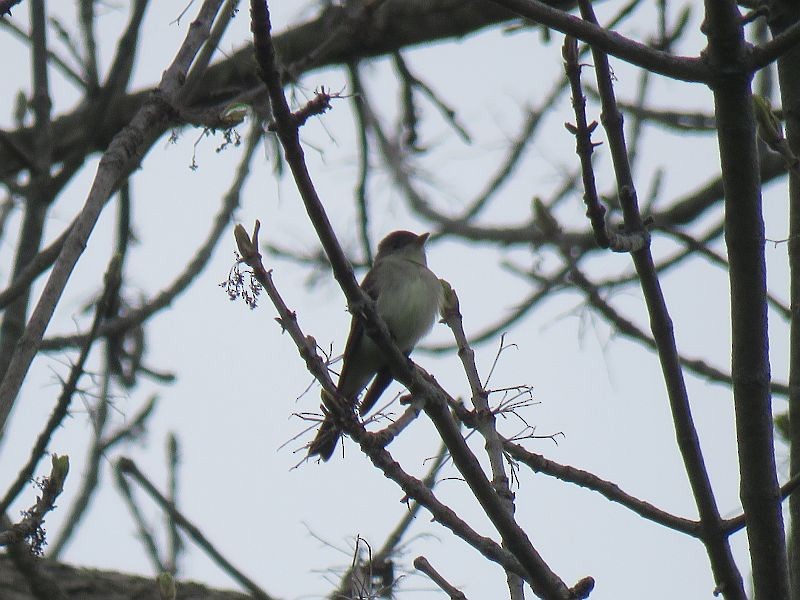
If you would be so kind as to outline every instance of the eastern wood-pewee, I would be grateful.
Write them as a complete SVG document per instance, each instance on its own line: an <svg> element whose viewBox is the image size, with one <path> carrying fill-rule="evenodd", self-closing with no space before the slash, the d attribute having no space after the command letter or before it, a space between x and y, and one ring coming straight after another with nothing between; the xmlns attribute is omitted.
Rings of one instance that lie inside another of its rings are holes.
<svg viewBox="0 0 800 600"><path fill-rule="evenodd" d="M417 343L431 328L439 311L443 296L441 284L435 274L427 268L424 245L430 234L417 235L408 231L395 231L386 236L379 244L373 265L362 281L361 287L375 302L377 312L386 324L394 340L401 351L408 355ZM337 389L354 407L360 393L374 377L373 382L361 401L359 411L362 416L371 409L393 378L384 355L373 340L366 334L361 319L354 315L345 348L342 367ZM317 435L309 447L309 455L319 455L325 462L332 456L341 433L331 417L326 416Z"/></svg>

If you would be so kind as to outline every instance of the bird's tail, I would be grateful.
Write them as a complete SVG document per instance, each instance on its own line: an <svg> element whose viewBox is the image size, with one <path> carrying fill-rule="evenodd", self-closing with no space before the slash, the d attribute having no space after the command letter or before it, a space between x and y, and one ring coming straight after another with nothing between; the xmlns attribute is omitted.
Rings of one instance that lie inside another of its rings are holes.
<svg viewBox="0 0 800 600"><path fill-rule="evenodd" d="M308 456L320 456L325 461L329 461L335 450L341 433L329 415L326 415L316 436L309 446Z"/></svg>

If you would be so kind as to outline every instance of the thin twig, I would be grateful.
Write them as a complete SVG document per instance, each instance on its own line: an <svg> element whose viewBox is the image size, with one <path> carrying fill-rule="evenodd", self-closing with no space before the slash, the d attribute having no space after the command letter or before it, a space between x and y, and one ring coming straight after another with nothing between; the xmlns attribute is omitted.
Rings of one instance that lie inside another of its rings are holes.
<svg viewBox="0 0 800 600"><path fill-rule="evenodd" d="M78 72L73 69L67 62L48 48L47 53L48 60L67 80L72 82L81 91L85 91L87 87L86 83ZM27 44L31 44L31 39L29 35L9 19L1 18L0 12L0 28L9 32L18 39Z"/></svg>
<svg viewBox="0 0 800 600"><path fill-rule="evenodd" d="M459 300L455 291L443 281L445 296L442 314L444 321L451 330L458 346L458 354L470 385L475 416L475 426L484 439L492 475L492 486L512 519L515 512L514 496L509 485L509 478L506 473L505 457L501 438L497 432L495 415L489 405L488 392L484 387L479 376L474 352L468 343L463 327L463 318L460 312ZM522 580L512 572L506 572L511 600L524 599Z"/></svg>
<svg viewBox="0 0 800 600"><path fill-rule="evenodd" d="M114 471L115 482L124 502L128 508L137 530L137 534L139 539L144 546L145 552L153 567L156 572L168 572L167 566L162 559L158 546L150 529L146 522L139 505L134 498L130 485L121 469L117 468Z"/></svg>
<svg viewBox="0 0 800 600"><path fill-rule="evenodd" d="M68 236L72 226L72 223L63 233L46 247L38 252L26 265L14 279L0 294L0 309L4 308L26 290L35 279L55 262Z"/></svg>
<svg viewBox="0 0 800 600"><path fill-rule="evenodd" d="M95 0L80 0L79 5L79 20L83 41L82 63L84 67L84 76L87 86L90 95L96 93L99 87L98 62L97 47L95 33L95 15L94 10Z"/></svg>
<svg viewBox="0 0 800 600"><path fill-rule="evenodd" d="M371 265L373 257L369 236L368 190L367 185L369 174L369 139L367 133L369 128L363 105L363 95L365 91L361 81L358 64L351 64L347 67L349 80L352 91L352 102L356 119L356 130L358 135L359 157L359 170L358 183L356 191L356 203L358 211L359 234L366 264Z"/></svg>
<svg viewBox="0 0 800 600"><path fill-rule="evenodd" d="M643 518L652 521L670 529L698 538L702 535L700 522L677 516L661 509L624 491L615 483L605 480L590 472L566 465L561 465L538 454L532 453L513 441L504 440L504 448L514 459L527 466L534 472L539 472L596 492L613 502L617 503Z"/></svg>
<svg viewBox="0 0 800 600"><path fill-rule="evenodd" d="M177 494L178 496L178 474L180 463L180 451L177 437L171 432L168 436L167 449L168 485L168 493L167 498L171 505L178 506ZM178 531L178 525L171 514L167 513L168 548L167 551L166 566L169 572L174 575L178 573L178 563L179 557L183 548L183 544Z"/></svg>

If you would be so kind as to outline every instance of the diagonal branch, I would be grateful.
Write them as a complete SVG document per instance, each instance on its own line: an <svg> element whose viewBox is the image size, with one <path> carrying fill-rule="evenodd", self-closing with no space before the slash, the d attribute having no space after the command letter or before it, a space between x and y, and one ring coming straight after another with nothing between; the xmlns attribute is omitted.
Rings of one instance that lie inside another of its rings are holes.
<svg viewBox="0 0 800 600"><path fill-rule="evenodd" d="M755 71L768 66L773 62L777 60L800 44L800 21L796 23L783 31L763 46L753 48L752 52L749 59L749 66L751 70Z"/></svg>
<svg viewBox="0 0 800 600"><path fill-rule="evenodd" d="M541 455L530 452L520 445L508 440L504 440L504 449L516 460L530 468L534 472L540 472L565 482L571 483L599 493L609 500L617 503L644 518L668 528L695 537L701 537L702 532L699 522L674 515L663 510L622 490L617 484L603 479L592 473L566 465L562 465L548 459Z"/></svg>
<svg viewBox="0 0 800 600"><path fill-rule="evenodd" d="M522 16L588 43L594 48L605 52L649 71L675 79L691 82L709 82L714 74L702 58L686 57L679 57L664 51L655 49L603 28L596 22L588 22L537 0L491 0L494 2Z"/></svg>

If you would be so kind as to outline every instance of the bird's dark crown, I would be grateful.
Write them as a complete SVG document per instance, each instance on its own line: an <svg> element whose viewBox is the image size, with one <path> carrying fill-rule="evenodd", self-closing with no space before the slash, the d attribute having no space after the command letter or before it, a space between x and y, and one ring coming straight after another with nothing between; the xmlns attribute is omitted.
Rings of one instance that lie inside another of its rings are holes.
<svg viewBox="0 0 800 600"><path fill-rule="evenodd" d="M420 236L412 232L404 230L399 230L391 233L382 239L378 246L376 258L387 255L418 241Z"/></svg>

